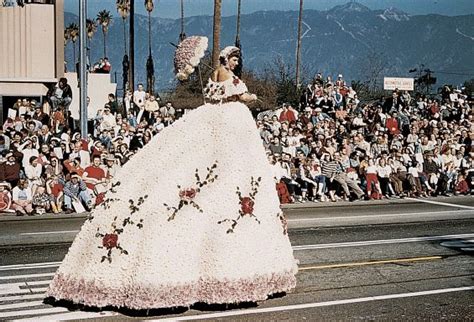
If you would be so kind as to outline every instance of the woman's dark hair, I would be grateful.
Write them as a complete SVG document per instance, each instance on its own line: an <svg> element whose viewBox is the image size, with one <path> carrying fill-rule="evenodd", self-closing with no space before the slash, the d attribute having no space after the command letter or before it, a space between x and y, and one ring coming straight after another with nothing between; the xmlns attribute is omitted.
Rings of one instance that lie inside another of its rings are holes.
<svg viewBox="0 0 474 322"><path fill-rule="evenodd" d="M220 63L220 64L224 65L228 62L226 61L234 57L240 58L240 50L236 49L234 49L234 50L230 52L228 56L226 58L224 57L219 57Z"/></svg>

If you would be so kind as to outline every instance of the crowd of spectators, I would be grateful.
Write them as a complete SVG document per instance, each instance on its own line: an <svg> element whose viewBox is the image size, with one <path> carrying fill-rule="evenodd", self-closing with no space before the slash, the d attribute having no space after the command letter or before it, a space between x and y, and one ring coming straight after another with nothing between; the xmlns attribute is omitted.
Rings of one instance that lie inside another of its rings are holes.
<svg viewBox="0 0 474 322"><path fill-rule="evenodd" d="M445 87L437 99L395 90L390 96L371 103L361 103L355 91L346 85L341 74L335 81L318 74L305 90L297 107L284 103L281 109L262 112L257 117L256 123L273 168L281 203L371 199L433 196L472 193L474 184L473 114L471 101L459 91ZM160 103L160 98L146 93L141 83L134 92L127 91L122 104L118 104L114 93L108 94L108 101L97 109L97 114L93 120L89 120L89 136L84 140L79 133L77 120L71 118L68 108L73 98L71 89L66 79L61 79L43 102L21 98L9 108L8 117L0 129L0 211L24 215L42 214L46 212L65 213L88 211L103 201L105 192L111 188L111 181L121 166L165 127L174 122L179 115L170 102Z"/></svg>
<svg viewBox="0 0 474 322"><path fill-rule="evenodd" d="M120 107L113 93L108 95L108 102L97 108L97 114L94 119L89 121L89 135L87 139L81 138L77 121L71 118L68 108L72 100L72 93L66 79L61 79L42 103L26 98L21 98L9 108L8 116L0 130L0 212L13 212L18 216L47 213L67 213L88 211L102 202L106 191L111 188L111 181L120 167L125 163L156 134L175 120L176 112L170 102L159 105L157 98L144 92L142 83L134 96L130 96L125 108Z"/></svg>
<svg viewBox="0 0 474 322"><path fill-rule="evenodd" d="M294 107L285 103L280 110L261 112L257 118L257 125L266 148L269 160L274 166L274 172L281 203L351 200L413 197L444 196L472 193L474 184L474 151L472 141L474 136L473 101L460 91L445 87L439 97L433 98L421 95L411 96L409 92L396 90L388 97L382 97L377 102L361 103L355 91L345 83L342 74L334 80L318 73L310 85L306 88L298 106Z"/></svg>

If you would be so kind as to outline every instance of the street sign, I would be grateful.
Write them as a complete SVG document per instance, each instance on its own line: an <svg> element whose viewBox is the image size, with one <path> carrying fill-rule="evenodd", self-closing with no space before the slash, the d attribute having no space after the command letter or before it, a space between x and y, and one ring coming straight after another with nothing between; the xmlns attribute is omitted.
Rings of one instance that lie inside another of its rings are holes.
<svg viewBox="0 0 474 322"><path fill-rule="evenodd" d="M384 90L396 90L394 89L413 91L414 89L414 78L408 78L388 77L384 77Z"/></svg>

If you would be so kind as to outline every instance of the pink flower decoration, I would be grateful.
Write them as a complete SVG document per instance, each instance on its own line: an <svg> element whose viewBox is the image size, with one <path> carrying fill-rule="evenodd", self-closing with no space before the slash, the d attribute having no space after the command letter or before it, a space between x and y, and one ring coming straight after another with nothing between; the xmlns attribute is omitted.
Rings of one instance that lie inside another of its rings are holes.
<svg viewBox="0 0 474 322"><path fill-rule="evenodd" d="M102 244L105 248L109 249L117 247L118 237L118 235L116 234L105 234L104 238L103 236Z"/></svg>
<svg viewBox="0 0 474 322"><path fill-rule="evenodd" d="M243 197L241 200L241 209L244 214L248 215L253 213L254 209L254 201L249 197Z"/></svg>
<svg viewBox="0 0 474 322"><path fill-rule="evenodd" d="M179 193L179 197L182 199L191 200L195 197L197 193L196 189L192 188L187 188L189 189L182 189Z"/></svg>

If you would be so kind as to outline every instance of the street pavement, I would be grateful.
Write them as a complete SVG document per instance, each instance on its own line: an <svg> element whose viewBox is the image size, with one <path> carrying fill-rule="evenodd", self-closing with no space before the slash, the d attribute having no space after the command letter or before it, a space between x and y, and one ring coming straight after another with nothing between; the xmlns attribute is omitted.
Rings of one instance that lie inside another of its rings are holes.
<svg viewBox="0 0 474 322"><path fill-rule="evenodd" d="M471 252L443 246L446 242L474 240L474 198L467 197L414 200L324 204L298 204L284 209L289 222L289 234L296 257L299 261L298 285L295 291L282 297L277 297L255 305L225 306L197 306L190 309L137 311L112 311L70 310L43 303L43 295L49 282L83 221L83 216L71 216L67 218L25 218L20 221L12 217L0 221L0 320L24 319L33 321L46 320L62 320L101 319L117 321L132 319L169 320L250 320L254 321L297 320L325 321L332 320L453 320L468 321L474 319L474 262Z"/></svg>

